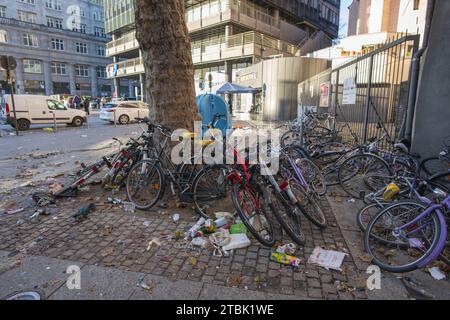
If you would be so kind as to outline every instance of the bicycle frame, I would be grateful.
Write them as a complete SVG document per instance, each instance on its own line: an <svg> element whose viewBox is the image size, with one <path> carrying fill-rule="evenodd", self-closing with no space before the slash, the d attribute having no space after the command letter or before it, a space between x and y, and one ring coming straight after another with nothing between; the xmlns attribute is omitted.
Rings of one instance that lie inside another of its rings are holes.
<svg viewBox="0 0 450 320"><path fill-rule="evenodd" d="M444 248L446 244L447 232L447 225L445 219L444 212L443 214L442 209L450 210L450 195L439 204L433 204L432 201L425 197L420 197L421 201L430 207L423 212L414 219L406 224L398 228L394 229L394 234L402 234L404 230L412 226L413 226L423 218L429 215L434 211L436 212L441 226L441 230L439 235L438 244L432 252L422 261L418 264L419 268L423 268L436 259L440 254ZM426 226L422 226L406 234L406 236L410 234L422 229Z"/></svg>

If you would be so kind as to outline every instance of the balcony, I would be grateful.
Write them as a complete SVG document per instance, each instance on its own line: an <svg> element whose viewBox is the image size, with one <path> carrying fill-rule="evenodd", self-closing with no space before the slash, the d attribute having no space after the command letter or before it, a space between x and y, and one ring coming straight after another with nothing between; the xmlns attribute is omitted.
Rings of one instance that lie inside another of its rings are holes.
<svg viewBox="0 0 450 320"><path fill-rule="evenodd" d="M141 74L145 72L143 63L142 58L137 58L133 59L127 60L112 64L108 65L106 69L107 73L107 78L124 77Z"/></svg>
<svg viewBox="0 0 450 320"><path fill-rule="evenodd" d="M298 47L271 37L255 32L248 32L226 38L224 37L206 41L192 42L192 57L194 65L199 65L207 63L211 63L229 60L236 60L251 57L266 57L274 55L293 56L297 53ZM144 72L141 58L119 62L116 77L123 77ZM114 78L114 64L107 66L108 78ZM120 48L115 50L119 50L129 43L125 41Z"/></svg>
<svg viewBox="0 0 450 320"><path fill-rule="evenodd" d="M139 47L138 41L136 40L135 31L128 33L118 39L114 41L109 42L106 47L106 55L109 57L115 56L124 53L135 50L137 50Z"/></svg>

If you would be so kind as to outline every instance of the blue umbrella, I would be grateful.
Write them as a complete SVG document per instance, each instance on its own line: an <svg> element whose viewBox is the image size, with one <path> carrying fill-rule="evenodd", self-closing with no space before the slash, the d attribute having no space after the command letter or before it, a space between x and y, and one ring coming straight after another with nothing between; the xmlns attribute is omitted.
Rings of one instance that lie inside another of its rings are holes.
<svg viewBox="0 0 450 320"><path fill-rule="evenodd" d="M250 93L254 93L259 91L253 88L241 86L239 85L227 82L215 92L218 94L233 94Z"/></svg>

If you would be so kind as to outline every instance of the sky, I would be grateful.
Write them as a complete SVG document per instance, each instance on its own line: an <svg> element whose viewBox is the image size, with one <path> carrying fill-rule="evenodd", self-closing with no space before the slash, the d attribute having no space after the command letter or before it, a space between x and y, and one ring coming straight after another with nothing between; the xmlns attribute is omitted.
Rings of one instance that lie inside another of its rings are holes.
<svg viewBox="0 0 450 320"><path fill-rule="evenodd" d="M340 38L345 37L347 36L348 22L348 8L352 2L352 0L341 0L341 8L340 19L339 36Z"/></svg>

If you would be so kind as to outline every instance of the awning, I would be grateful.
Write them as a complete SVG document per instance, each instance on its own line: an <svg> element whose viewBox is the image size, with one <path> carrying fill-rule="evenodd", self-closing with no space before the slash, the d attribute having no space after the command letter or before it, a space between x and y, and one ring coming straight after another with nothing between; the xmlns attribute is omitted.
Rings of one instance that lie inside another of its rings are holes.
<svg viewBox="0 0 450 320"><path fill-rule="evenodd" d="M216 92L218 94L231 94L250 93L254 93L259 91L253 88L241 86L239 85L226 82L224 85L219 88Z"/></svg>

